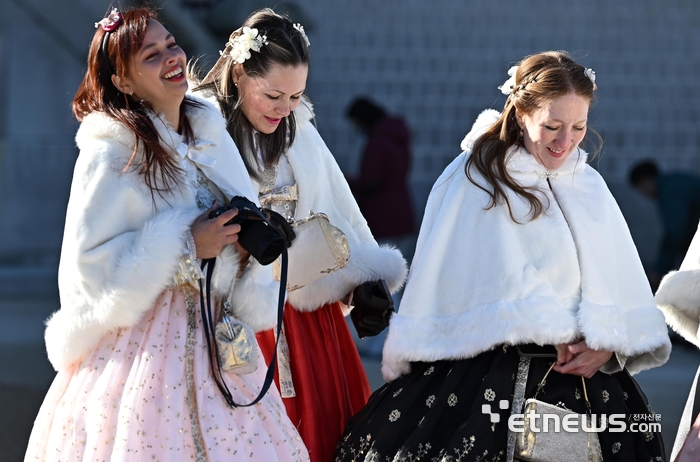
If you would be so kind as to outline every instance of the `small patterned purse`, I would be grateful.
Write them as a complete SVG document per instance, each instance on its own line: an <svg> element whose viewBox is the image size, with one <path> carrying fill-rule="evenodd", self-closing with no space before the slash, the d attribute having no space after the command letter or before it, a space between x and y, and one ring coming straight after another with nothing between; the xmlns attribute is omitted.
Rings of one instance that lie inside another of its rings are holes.
<svg viewBox="0 0 700 462"><path fill-rule="evenodd" d="M545 385L547 376L552 369L555 363L553 363L538 386L534 397L526 400L523 412L524 416L524 431L516 434L515 457L522 460L533 462L603 462L602 453L597 433L584 431L582 427L590 428L592 424L591 407L586 391L585 380L582 376L584 396L587 408L587 414L579 414L567 409L561 402L555 405L535 399ZM581 423L575 432L567 432L555 425L547 431L543 431L542 415L552 415L556 416L555 420L561 423L573 420ZM536 416L536 421L531 421L533 412ZM572 415L579 416L571 420ZM540 432L532 430L539 428Z"/></svg>
<svg viewBox="0 0 700 462"><path fill-rule="evenodd" d="M221 321L214 327L211 305L211 284L214 266L215 258L202 260L202 270L206 270L206 286L200 281L200 305L204 334L206 340L212 376L224 399L231 408L253 406L261 400L272 385L277 361L277 352L280 334L282 328L288 258L285 246L282 251L282 261L280 290L278 296L277 323L275 349L269 364L261 390L257 397L251 402L246 404L236 403L224 379L223 372L232 372L240 375L256 371L258 362L258 346L252 329L231 316L231 306L228 300L224 303L224 314Z"/></svg>
<svg viewBox="0 0 700 462"><path fill-rule="evenodd" d="M214 335L217 346L217 351L221 370L225 372L231 372L240 375L251 373L257 370L259 357L258 348L254 332L249 326L235 319L231 314L231 308L230 304L227 300L224 304L224 313L221 321L216 324L214 331Z"/></svg>

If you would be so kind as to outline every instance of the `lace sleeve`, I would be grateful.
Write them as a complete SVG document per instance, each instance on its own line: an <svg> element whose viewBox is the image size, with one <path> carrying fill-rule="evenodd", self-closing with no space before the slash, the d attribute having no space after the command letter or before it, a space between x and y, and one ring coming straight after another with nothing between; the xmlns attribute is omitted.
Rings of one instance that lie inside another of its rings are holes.
<svg viewBox="0 0 700 462"><path fill-rule="evenodd" d="M196 251L196 245L192 234L190 230L187 230L184 237L186 251L180 258L178 262L178 266L174 281L176 285L180 285L188 283L195 283L203 277Z"/></svg>
<svg viewBox="0 0 700 462"><path fill-rule="evenodd" d="M602 366L599 370L604 373L608 374L612 374L623 370L626 364L628 357L617 353L613 353L613 355L609 361Z"/></svg>

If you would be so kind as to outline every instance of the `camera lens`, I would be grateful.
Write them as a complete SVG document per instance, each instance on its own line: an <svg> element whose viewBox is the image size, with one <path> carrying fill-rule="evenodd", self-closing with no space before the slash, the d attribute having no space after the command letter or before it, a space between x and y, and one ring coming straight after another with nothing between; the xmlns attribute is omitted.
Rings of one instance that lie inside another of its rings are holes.
<svg viewBox="0 0 700 462"><path fill-rule="evenodd" d="M279 257L286 245L285 240L273 229L262 222L256 221L249 221L243 225L239 234L239 241L242 247L248 251L261 265L267 265L271 263Z"/></svg>

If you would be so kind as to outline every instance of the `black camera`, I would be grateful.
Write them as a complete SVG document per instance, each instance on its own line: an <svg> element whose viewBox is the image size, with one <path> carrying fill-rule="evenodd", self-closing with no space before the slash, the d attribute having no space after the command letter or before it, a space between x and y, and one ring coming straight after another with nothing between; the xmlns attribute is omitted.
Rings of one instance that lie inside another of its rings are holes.
<svg viewBox="0 0 700 462"><path fill-rule="evenodd" d="M231 199L229 206L222 206L209 213L209 219L215 218L233 208L238 209L238 214L224 225L228 225L237 223L241 225L241 229L238 235L241 246L247 251L262 265L268 265L277 259L285 247L291 246L291 240L295 237L291 228L281 216L270 210L257 207L255 203L242 196L236 196ZM270 216L276 214L279 218Z"/></svg>

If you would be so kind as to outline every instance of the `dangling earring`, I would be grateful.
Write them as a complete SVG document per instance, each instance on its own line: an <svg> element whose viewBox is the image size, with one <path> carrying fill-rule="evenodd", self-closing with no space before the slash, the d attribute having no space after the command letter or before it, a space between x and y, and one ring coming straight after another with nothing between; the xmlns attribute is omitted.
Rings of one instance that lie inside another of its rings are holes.
<svg viewBox="0 0 700 462"><path fill-rule="evenodd" d="M522 139L524 135L522 128L521 128L519 132L519 138Z"/></svg>

